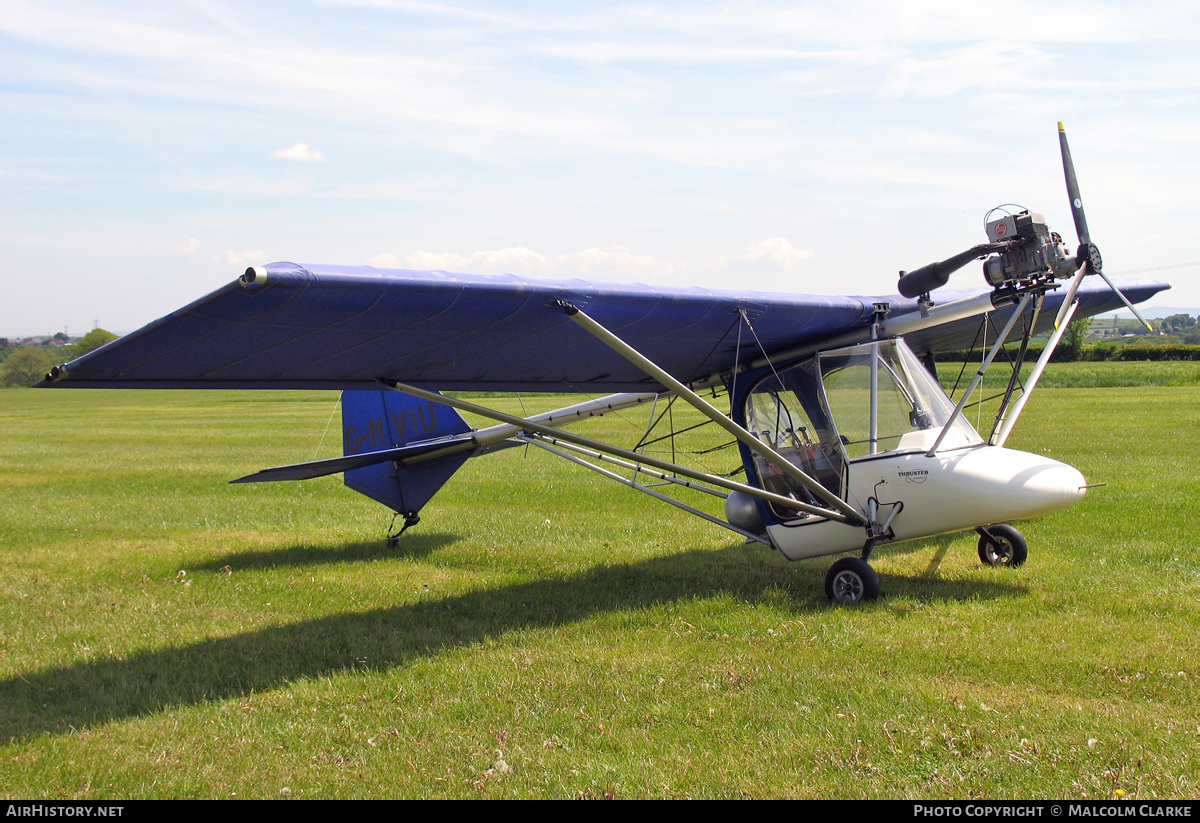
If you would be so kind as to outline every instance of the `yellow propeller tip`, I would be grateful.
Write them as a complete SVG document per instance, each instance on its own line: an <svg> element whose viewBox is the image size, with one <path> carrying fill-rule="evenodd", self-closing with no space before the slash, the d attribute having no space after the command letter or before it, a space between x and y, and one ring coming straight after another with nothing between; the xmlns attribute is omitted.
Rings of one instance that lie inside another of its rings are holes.
<svg viewBox="0 0 1200 823"><path fill-rule="evenodd" d="M1058 121L1058 130L1061 132L1065 131L1064 125L1062 121Z"/></svg>

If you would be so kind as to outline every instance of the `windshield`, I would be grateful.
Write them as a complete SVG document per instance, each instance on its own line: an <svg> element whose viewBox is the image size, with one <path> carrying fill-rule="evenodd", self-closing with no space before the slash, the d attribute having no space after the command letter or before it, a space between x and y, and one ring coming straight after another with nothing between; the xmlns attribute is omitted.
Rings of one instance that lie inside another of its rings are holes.
<svg viewBox="0 0 1200 823"><path fill-rule="evenodd" d="M818 356L826 403L849 459L894 451L929 450L953 412L954 405L905 344L899 340L888 340L824 352ZM983 440L965 418L959 414L938 451L981 444Z"/></svg>

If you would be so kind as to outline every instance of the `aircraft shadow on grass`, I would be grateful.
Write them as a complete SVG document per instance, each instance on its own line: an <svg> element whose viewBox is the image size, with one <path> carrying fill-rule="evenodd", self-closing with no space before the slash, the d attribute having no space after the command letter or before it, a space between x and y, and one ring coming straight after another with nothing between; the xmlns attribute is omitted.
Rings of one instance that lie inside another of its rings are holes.
<svg viewBox="0 0 1200 823"><path fill-rule="evenodd" d="M628 564L597 566L575 575L441 597L360 613L346 613L199 642L185 647L153 650L22 674L0 681L0 739L13 741L43 733L66 733L169 709L275 689L294 681L357 671L381 671L510 632L567 625L607 611L640 609L691 598L731 595L752 604L767 599L778 608L780 591L798 613L829 609L819 592L826 564L758 562L750 554L759 550L739 545L717 550L692 550ZM891 591L929 601L996 598L1024 594L1025 586L993 580L949 581L927 576L890 578ZM280 562L330 562L328 553L301 547L280 553ZM889 608L887 599L868 609Z"/></svg>
<svg viewBox="0 0 1200 823"><path fill-rule="evenodd" d="M382 540L349 543L342 546L325 546L303 545L271 550L234 552L195 567L200 571L221 572L227 569L244 571L292 566L302 567L391 560L401 557L413 559L424 557L461 539L460 535L440 533L423 533L403 537L395 547L390 547Z"/></svg>

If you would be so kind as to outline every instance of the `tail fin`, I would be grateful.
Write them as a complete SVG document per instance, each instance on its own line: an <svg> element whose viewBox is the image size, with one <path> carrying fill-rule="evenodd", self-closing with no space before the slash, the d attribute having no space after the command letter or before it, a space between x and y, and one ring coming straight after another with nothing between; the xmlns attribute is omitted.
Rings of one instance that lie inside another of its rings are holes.
<svg viewBox="0 0 1200 823"><path fill-rule="evenodd" d="M471 430L465 420L452 408L391 390L361 390L342 392L342 409L344 454L348 456L400 447L412 442L446 438L467 433ZM469 457L469 452L459 451L426 462L400 467L389 461L345 471L344 480L346 486L389 507L407 517L413 517Z"/></svg>

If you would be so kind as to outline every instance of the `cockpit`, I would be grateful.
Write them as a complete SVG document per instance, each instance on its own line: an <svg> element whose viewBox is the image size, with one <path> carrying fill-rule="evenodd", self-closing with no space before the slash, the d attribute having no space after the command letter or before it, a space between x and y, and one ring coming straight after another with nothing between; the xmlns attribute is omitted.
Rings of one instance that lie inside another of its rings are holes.
<svg viewBox="0 0 1200 823"><path fill-rule="evenodd" d="M962 415L958 415L942 437L955 406L903 340L893 339L822 352L761 380L747 396L745 411L746 426L752 433L834 494L844 498L851 466L862 461L909 452L929 452L937 442L937 452L980 446L985 442ZM763 489L817 504L811 493L757 454L753 463ZM795 512L771 509L780 520L795 520Z"/></svg>

